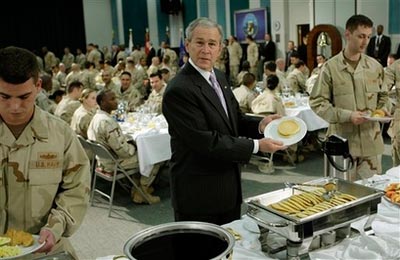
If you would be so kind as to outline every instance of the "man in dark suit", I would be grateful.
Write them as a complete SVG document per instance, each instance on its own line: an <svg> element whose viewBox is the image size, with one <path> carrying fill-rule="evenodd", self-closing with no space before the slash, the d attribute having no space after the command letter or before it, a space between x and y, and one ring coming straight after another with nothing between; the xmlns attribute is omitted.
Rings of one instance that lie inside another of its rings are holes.
<svg viewBox="0 0 400 260"><path fill-rule="evenodd" d="M252 136L258 138L262 137L258 131L262 132L268 123L279 116L275 115L261 119L248 117L241 113L237 102L223 73L213 68L222 48L222 28L213 21L207 18L199 18L190 23L186 31L186 41L185 46L190 56L189 61L168 85L163 98L163 113L168 122L171 141L172 157L170 161L171 191L173 207L176 221L194 220L214 223L220 225L240 218L240 208L242 200L240 164L248 162L252 154L259 151L266 152L272 152L287 148L280 142L265 138L257 139L239 138L239 136Z"/></svg>
<svg viewBox="0 0 400 260"><path fill-rule="evenodd" d="M152 62L152 58L156 56L156 52L152 44L153 43L150 43L150 47L149 52L146 57L146 64L148 68L150 66Z"/></svg>
<svg viewBox="0 0 400 260"><path fill-rule="evenodd" d="M391 41L390 37L383 35L383 31L384 29L383 25L378 25L377 28L377 35L371 38L367 47L367 55L371 57L373 57L379 62L380 62L383 67L386 67L387 63L387 58L391 50Z"/></svg>
<svg viewBox="0 0 400 260"><path fill-rule="evenodd" d="M259 53L260 53L261 63L259 63L258 74L258 79L261 80L264 78L262 76L264 72L264 66L265 62L270 61L275 61L276 59L276 48L275 44L272 40L270 33L266 33L264 37L265 41L265 42L260 44Z"/></svg>
<svg viewBox="0 0 400 260"><path fill-rule="evenodd" d="M157 50L157 54L156 55L160 58L160 62L161 61L164 55L166 47L166 42L164 41L162 41L160 45L160 49Z"/></svg>

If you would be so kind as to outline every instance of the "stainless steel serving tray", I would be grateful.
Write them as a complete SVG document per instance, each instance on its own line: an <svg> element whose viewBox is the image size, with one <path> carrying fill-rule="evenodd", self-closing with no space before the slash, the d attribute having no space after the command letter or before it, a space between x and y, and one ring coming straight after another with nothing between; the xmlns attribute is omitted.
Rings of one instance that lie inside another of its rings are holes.
<svg viewBox="0 0 400 260"><path fill-rule="evenodd" d="M340 205L304 218L299 218L285 214L268 206L273 203L275 203L294 195L302 192L291 188L286 188L244 199L248 208L247 214L254 219L261 225L266 227L280 234L289 239L295 241L327 231L337 227L341 227L357 220L365 216L373 214L377 212L377 205L380 201L384 193L380 190L347 181L337 178L320 178L306 183L322 185L332 180L336 182L338 191L355 196L356 200ZM311 187L301 187L309 190L316 189Z"/></svg>

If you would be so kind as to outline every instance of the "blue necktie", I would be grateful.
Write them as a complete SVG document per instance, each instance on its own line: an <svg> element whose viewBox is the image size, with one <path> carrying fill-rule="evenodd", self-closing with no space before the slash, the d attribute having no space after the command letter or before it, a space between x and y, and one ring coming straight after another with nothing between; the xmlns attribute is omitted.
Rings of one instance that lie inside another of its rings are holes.
<svg viewBox="0 0 400 260"><path fill-rule="evenodd" d="M225 99L224 98L222 90L218 82L214 73L215 72L211 72L210 75L210 80L212 84L211 84L213 88L217 94L224 109L227 116L228 116L227 108Z"/></svg>

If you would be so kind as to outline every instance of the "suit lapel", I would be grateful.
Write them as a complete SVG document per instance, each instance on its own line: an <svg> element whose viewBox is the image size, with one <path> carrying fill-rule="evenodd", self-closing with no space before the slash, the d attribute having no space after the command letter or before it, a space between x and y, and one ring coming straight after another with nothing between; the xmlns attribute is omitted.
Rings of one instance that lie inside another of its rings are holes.
<svg viewBox="0 0 400 260"><path fill-rule="evenodd" d="M193 81L196 85L200 87L202 93L205 97L217 111L219 116L221 117L229 129L232 131L232 127L230 122L220 101L216 93L212 87L190 63L185 64L185 69L190 70L188 71L192 70L191 74L195 74L196 76ZM217 74L216 76L218 81L222 89L223 94L226 101L228 113L230 116L231 106L230 100L228 100L226 92L227 91L225 88L226 84L220 82L223 82Z"/></svg>

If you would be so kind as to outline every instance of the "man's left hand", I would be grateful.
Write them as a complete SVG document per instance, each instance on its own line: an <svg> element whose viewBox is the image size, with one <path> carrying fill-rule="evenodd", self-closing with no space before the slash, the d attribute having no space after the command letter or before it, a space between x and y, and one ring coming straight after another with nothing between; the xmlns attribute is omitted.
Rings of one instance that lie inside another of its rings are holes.
<svg viewBox="0 0 400 260"><path fill-rule="evenodd" d="M40 233L39 240L38 242L41 244L41 243L45 242L45 245L41 248L36 251L36 252L41 253L49 253L56 243L54 234L49 230L47 229L42 229Z"/></svg>
<svg viewBox="0 0 400 260"><path fill-rule="evenodd" d="M259 129L260 133L263 133L265 128L271 121L276 119L281 118L281 116L277 114L272 114L274 115L269 115L263 118L259 124Z"/></svg>

